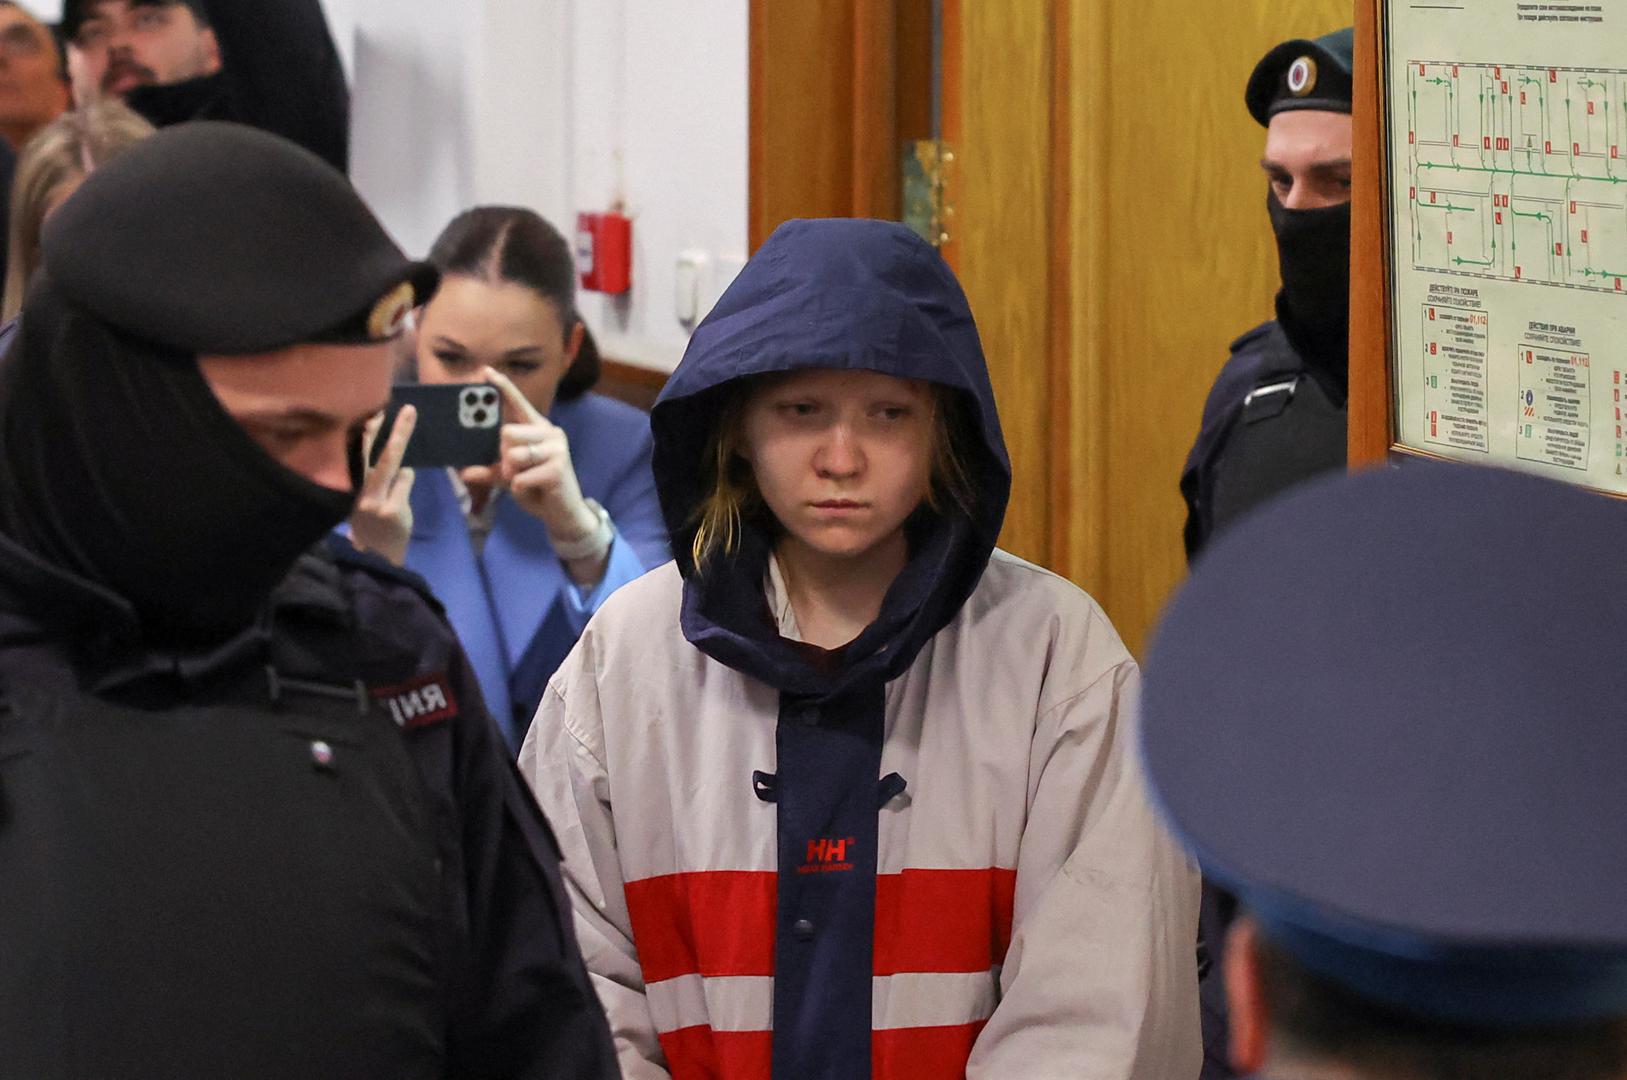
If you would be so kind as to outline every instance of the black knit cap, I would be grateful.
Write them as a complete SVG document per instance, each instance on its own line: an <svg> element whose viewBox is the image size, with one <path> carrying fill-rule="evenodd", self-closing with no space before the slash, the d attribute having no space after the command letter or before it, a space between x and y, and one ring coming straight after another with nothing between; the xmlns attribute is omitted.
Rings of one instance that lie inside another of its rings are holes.
<svg viewBox="0 0 1627 1080"><path fill-rule="evenodd" d="M101 0L64 0L59 28L62 39L70 42L77 36L82 25L94 8ZM168 6L178 4L190 8L200 22L207 25L209 20L202 0L131 0L132 6Z"/></svg>
<svg viewBox="0 0 1627 1080"><path fill-rule="evenodd" d="M1296 110L1313 110L1348 113L1352 112L1354 28L1346 27L1313 40L1299 39L1287 41L1271 49L1254 69L1247 86L1245 99L1251 115L1263 126L1268 125L1271 117L1281 112Z"/></svg>
<svg viewBox="0 0 1627 1080"><path fill-rule="evenodd" d="M161 130L92 174L45 224L41 241L44 269L69 300L98 319L134 337L193 353L240 354L272 350L308 341L370 342L395 336L407 311L429 299L439 279L433 266L406 258L340 171L288 140L244 125L198 121Z"/></svg>

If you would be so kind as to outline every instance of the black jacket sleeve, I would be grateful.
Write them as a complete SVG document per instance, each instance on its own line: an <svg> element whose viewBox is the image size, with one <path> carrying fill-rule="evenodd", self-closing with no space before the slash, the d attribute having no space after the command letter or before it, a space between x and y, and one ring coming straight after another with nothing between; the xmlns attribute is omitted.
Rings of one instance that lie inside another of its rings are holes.
<svg viewBox="0 0 1627 1080"><path fill-rule="evenodd" d="M349 96L340 57L319 0L205 0L201 3L217 36L223 60L223 74L233 119L286 137L314 152L342 171L348 171L349 127Z"/></svg>
<svg viewBox="0 0 1627 1080"><path fill-rule="evenodd" d="M444 686L451 704L421 723L397 719L435 810L444 887L447 892L446 1076L490 1080L619 1080L620 1073L607 1021L580 954L554 837L512 760L501 733L487 711L476 678L449 624L421 579L331 537L327 550L348 570L360 637L379 664L363 676L369 686Z"/></svg>
<svg viewBox="0 0 1627 1080"><path fill-rule="evenodd" d="M452 1030L449 1065L451 1076L614 1080L621 1075L605 1017L582 962L561 875L559 851L546 821L523 782L497 727L481 709L464 709L453 746L462 835L472 964ZM457 682L461 701L480 703L479 687L465 662Z"/></svg>

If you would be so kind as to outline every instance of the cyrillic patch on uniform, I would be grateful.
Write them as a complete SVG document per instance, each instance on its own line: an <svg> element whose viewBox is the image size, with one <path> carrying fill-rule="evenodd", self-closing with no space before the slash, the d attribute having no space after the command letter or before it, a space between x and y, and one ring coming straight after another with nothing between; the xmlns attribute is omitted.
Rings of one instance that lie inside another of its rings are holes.
<svg viewBox="0 0 1627 1080"><path fill-rule="evenodd" d="M400 685L372 689L371 694L386 706L396 724L405 730L419 729L441 723L458 715L457 701L445 674L437 672Z"/></svg>

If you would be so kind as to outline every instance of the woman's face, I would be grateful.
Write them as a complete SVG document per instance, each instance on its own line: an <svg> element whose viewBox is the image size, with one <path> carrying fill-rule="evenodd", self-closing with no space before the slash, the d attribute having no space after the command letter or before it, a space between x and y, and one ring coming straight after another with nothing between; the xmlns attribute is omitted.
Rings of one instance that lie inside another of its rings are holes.
<svg viewBox="0 0 1627 1080"><path fill-rule="evenodd" d="M540 413L549 412L558 386L575 357L585 333L579 321L567 333L558 304L526 286L454 274L444 277L437 292L419 314L416 350L419 377L422 382L444 384L482 381L481 369L488 365L507 375Z"/></svg>
<svg viewBox="0 0 1627 1080"><path fill-rule="evenodd" d="M929 494L932 470L935 403L929 384L866 371L812 369L778 378L754 390L745 410L743 450L764 501L790 535L818 553L838 557L859 557L894 537Z"/></svg>

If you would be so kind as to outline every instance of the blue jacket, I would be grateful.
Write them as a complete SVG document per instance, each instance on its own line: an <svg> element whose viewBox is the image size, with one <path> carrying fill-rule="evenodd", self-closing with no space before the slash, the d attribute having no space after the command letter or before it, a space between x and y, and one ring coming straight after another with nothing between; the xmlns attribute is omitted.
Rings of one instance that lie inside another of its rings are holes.
<svg viewBox="0 0 1627 1080"><path fill-rule="evenodd" d="M548 418L566 432L582 493L604 505L616 529L607 569L601 584L586 593L575 585L554 553L543 523L521 508L506 492L499 494L495 519L482 556L477 559L450 475L442 470L420 471L412 495L414 526L405 564L425 578L444 607L474 667L483 695L513 747L519 747L547 680L562 661L599 605L617 588L670 558L651 471L651 438L647 415L630 406L593 393L555 405Z"/></svg>

